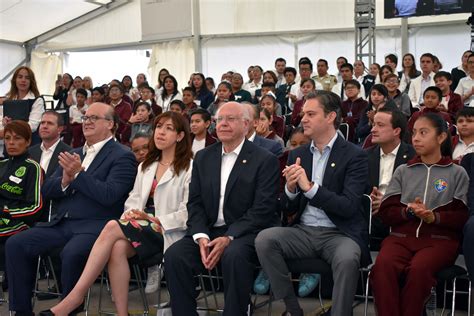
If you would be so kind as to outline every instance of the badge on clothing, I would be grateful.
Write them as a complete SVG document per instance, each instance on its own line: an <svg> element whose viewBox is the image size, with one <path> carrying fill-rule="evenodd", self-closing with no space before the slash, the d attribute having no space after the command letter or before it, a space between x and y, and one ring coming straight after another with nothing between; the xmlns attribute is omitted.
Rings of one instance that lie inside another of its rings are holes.
<svg viewBox="0 0 474 316"><path fill-rule="evenodd" d="M438 193L445 191L448 185L447 181L446 180L441 178L434 181L434 186Z"/></svg>

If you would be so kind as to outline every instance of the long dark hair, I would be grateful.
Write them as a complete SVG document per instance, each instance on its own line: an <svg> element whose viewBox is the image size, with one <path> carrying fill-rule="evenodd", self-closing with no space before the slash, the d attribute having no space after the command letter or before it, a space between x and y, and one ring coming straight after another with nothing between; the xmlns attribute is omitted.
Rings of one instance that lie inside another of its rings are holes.
<svg viewBox="0 0 474 316"><path fill-rule="evenodd" d="M28 74L30 82L29 90L33 93L35 97L39 97L40 95L37 85L34 73L31 68L24 66L20 66L22 67L17 68L14 73L11 80L11 86L9 91L6 96L10 99L14 99L19 97L18 92L18 88L16 84L16 80L21 70L26 70Z"/></svg>
<svg viewBox="0 0 474 316"><path fill-rule="evenodd" d="M440 147L441 153L442 156L452 158L452 150L451 137L450 132L448 128L448 124L439 114L433 113L428 112L420 116L417 120L424 118L430 121L430 122L436 131L436 135L441 135L442 133L446 133L447 137Z"/></svg>
<svg viewBox="0 0 474 316"><path fill-rule="evenodd" d="M164 86L165 81L168 79L172 80L174 87L174 89L171 95L172 97L172 98L178 94L178 85L177 81L174 76L170 75L167 75L163 80L163 86L162 95L162 99L165 100L168 95L168 92L167 92L165 87Z"/></svg>
<svg viewBox="0 0 474 316"><path fill-rule="evenodd" d="M191 82L191 86L197 96L199 95L203 95L209 92L208 88L207 88L205 76L201 73L194 73L193 75L193 79L195 75L200 77L202 81L202 85L199 90L199 92L197 91L195 86L193 80Z"/></svg>
<svg viewBox="0 0 474 316"><path fill-rule="evenodd" d="M175 151L175 155L173 163L173 167L175 175L179 175L181 171L189 169L193 155L192 150L192 144L190 134L189 124L183 116L174 112L169 111L163 113L156 117L151 128L155 133L157 124L161 121L171 119L173 125L177 133L185 132L182 140L176 144ZM159 160L161 156L161 151L155 146L154 137L152 137L148 146L149 150L143 163L142 170L144 170L154 162Z"/></svg>
<svg viewBox="0 0 474 316"><path fill-rule="evenodd" d="M378 91L380 94L384 95L384 96L387 101L388 97L388 91L386 87L382 84L377 84L373 85L369 92L369 98L368 102L370 107L374 106L373 105L371 98L371 92L374 90Z"/></svg>
<svg viewBox="0 0 474 316"><path fill-rule="evenodd" d="M403 63L404 60L406 56L410 56L412 58L413 62L412 66L410 68L409 73L409 77L412 79L414 79L417 75L416 61L413 54L409 53L407 53L403 56L402 60L402 64L403 72L405 69Z"/></svg>

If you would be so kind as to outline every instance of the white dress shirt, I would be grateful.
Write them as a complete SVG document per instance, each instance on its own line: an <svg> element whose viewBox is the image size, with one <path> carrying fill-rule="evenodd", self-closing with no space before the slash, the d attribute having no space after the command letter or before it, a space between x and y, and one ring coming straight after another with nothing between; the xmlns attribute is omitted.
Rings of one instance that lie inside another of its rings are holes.
<svg viewBox="0 0 474 316"><path fill-rule="evenodd" d="M341 101L343 101L347 100L347 96L343 87L343 82L339 82L335 85L334 85L331 91L341 97ZM361 84L360 89L358 96L359 98L366 99L365 89L363 85L362 86Z"/></svg>
<svg viewBox="0 0 474 316"><path fill-rule="evenodd" d="M201 140L197 140L195 137L192 144L192 152L195 154L199 151L205 148L206 137Z"/></svg>
<svg viewBox="0 0 474 316"><path fill-rule="evenodd" d="M88 109L88 105L86 104L84 104L80 111L76 103L75 105L72 105L69 109L69 116L72 121L72 123L82 123L82 116L85 115L86 110Z"/></svg>
<svg viewBox="0 0 474 316"><path fill-rule="evenodd" d="M48 169L52 156L56 148L60 141L60 139L58 139L54 144L47 149L44 147L44 143L41 143L40 148L42 152L40 160L40 165L44 171L46 173Z"/></svg>
<svg viewBox="0 0 474 316"><path fill-rule="evenodd" d="M83 152L85 156L82 162L82 166L83 166L86 172L88 168L94 159L107 142L113 138L111 135L110 137L104 140L92 145L87 145L87 142L83 147Z"/></svg>
<svg viewBox="0 0 474 316"><path fill-rule="evenodd" d="M465 77L460 79L459 83L454 92L460 95L464 98L465 95L471 92L474 87L474 78L471 78L471 76L467 76ZM472 102L470 101L474 101L474 95L471 95L470 97L464 100L464 105L467 106Z"/></svg>
<svg viewBox="0 0 474 316"><path fill-rule="evenodd" d="M378 189L384 194L392 177L397 153L400 147L400 143L392 152L385 154L380 147L380 160L379 181L379 185Z"/></svg>
<svg viewBox="0 0 474 316"><path fill-rule="evenodd" d="M472 153L474 152L474 143L470 143L468 146L459 136L459 140L453 152L453 154L452 156L454 160L458 159L467 154Z"/></svg>
<svg viewBox="0 0 474 316"><path fill-rule="evenodd" d="M223 145L222 148L221 162L220 181L220 191L218 213L217 219L213 227L220 227L226 225L224 217L224 201L226 188L229 177L232 170L244 144L245 138L242 141L232 152L226 153ZM193 235L194 242L197 242L199 238L205 238L210 239L208 235L203 233L197 233Z"/></svg>

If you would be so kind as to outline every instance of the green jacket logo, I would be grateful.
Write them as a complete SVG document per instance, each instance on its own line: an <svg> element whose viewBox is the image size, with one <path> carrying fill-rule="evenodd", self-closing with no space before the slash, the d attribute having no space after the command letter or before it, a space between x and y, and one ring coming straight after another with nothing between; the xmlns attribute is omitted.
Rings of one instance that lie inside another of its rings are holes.
<svg viewBox="0 0 474 316"><path fill-rule="evenodd" d="M13 194L20 195L22 194L22 190L24 189L18 186L14 186L10 185L6 182L2 184L0 188L9 192Z"/></svg>
<svg viewBox="0 0 474 316"><path fill-rule="evenodd" d="M24 166L22 166L15 171L15 176L20 177L24 176L26 172L26 167Z"/></svg>

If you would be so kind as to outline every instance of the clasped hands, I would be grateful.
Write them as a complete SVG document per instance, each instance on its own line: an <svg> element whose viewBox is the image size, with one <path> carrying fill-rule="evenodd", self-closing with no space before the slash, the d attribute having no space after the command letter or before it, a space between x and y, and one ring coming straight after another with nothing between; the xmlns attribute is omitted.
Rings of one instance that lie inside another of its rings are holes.
<svg viewBox="0 0 474 316"><path fill-rule="evenodd" d="M59 154L59 164L63 169L63 173L62 180L61 184L63 188L69 186L74 179L75 175L84 169L81 160L80 156L76 153L72 154L67 152L63 152Z"/></svg>
<svg viewBox="0 0 474 316"><path fill-rule="evenodd" d="M429 224L433 223L436 219L434 214L432 210L427 209L425 205L419 197L416 197L414 202L410 203L408 203L407 207L412 209L416 216L421 219L425 222Z"/></svg>
<svg viewBox="0 0 474 316"><path fill-rule="evenodd" d="M222 236L215 239L211 241L208 239L203 237L198 239L199 246L200 250L201 259L204 266L207 270L212 270L216 266L220 259L225 249L231 242L231 238L227 236Z"/></svg>
<svg viewBox="0 0 474 316"><path fill-rule="evenodd" d="M285 167L282 173L286 180L286 185L288 190L292 193L296 193L297 185L304 192L308 191L312 188L313 184L308 178L304 169L301 165L301 160L298 156L294 164Z"/></svg>

